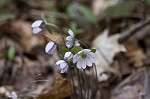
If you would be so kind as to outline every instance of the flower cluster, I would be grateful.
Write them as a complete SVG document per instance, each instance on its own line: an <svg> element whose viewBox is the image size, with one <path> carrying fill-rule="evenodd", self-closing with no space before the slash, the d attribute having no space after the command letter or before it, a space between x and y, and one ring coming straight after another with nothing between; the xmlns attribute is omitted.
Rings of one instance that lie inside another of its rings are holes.
<svg viewBox="0 0 150 99"><path fill-rule="evenodd" d="M85 69L87 66L90 67L95 63L95 54L94 54L96 50L94 49L83 49L80 45L79 41L75 38L75 35L73 31L69 29L68 32L69 36L66 37L66 47L64 47L62 48L66 50L62 50L62 52L60 52L61 56L63 56L62 59L57 61L55 65L61 73L64 73L68 71L68 68L76 66L79 69ZM49 54L53 54L57 48L58 46L57 42L55 41L51 41L46 45L45 50L45 52ZM42 29L41 27L40 29L40 25L44 22L41 20L37 20L39 21L35 21L32 25L34 35L35 34L41 33ZM60 46L59 49L61 49ZM70 65L74 64L73 65L73 66Z"/></svg>

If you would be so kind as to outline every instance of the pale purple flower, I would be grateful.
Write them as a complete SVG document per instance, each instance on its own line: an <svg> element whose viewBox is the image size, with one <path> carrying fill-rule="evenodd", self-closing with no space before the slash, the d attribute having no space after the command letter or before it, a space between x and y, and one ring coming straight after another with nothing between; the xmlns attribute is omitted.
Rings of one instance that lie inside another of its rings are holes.
<svg viewBox="0 0 150 99"><path fill-rule="evenodd" d="M68 65L64 60L60 60L58 61L57 61L55 65L56 65L56 67L61 71L59 72L64 73L68 71Z"/></svg>
<svg viewBox="0 0 150 99"><path fill-rule="evenodd" d="M57 44L54 42L50 41L46 46L45 48L45 52L49 54L53 54L55 51L57 47Z"/></svg>
<svg viewBox="0 0 150 99"><path fill-rule="evenodd" d="M73 63L76 63L77 67L77 68L81 69L81 68L85 69L87 65L88 66L91 67L94 62L95 64L95 54L93 52L92 53L90 49L84 49L78 52L78 53L74 55L73 59Z"/></svg>
<svg viewBox="0 0 150 99"><path fill-rule="evenodd" d="M70 61L73 57L73 56L72 52L66 52L64 56L64 59L66 59Z"/></svg>
<svg viewBox="0 0 150 99"><path fill-rule="evenodd" d="M33 29L33 33L36 34L40 33L42 30L40 27L43 22L42 20L38 20L34 22L33 22L31 26Z"/></svg>
<svg viewBox="0 0 150 99"><path fill-rule="evenodd" d="M14 91L10 93L10 97L13 99L18 99L17 96L16 92Z"/></svg>
<svg viewBox="0 0 150 99"><path fill-rule="evenodd" d="M80 46L80 44L78 40L75 40L75 36L72 30L69 29L68 32L70 36L67 36L66 39L67 41L66 45L69 49L70 48L74 46Z"/></svg>

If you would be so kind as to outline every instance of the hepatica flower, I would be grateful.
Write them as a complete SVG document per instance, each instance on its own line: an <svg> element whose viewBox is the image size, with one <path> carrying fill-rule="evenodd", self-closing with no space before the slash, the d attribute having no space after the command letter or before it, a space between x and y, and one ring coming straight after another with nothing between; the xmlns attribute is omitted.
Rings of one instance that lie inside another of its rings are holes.
<svg viewBox="0 0 150 99"><path fill-rule="evenodd" d="M66 59L70 61L71 59L72 61L73 56L72 52L66 52L64 56L64 59Z"/></svg>
<svg viewBox="0 0 150 99"><path fill-rule="evenodd" d="M54 42L50 41L46 46L45 48L45 52L49 54L53 54L55 51L57 47L57 44Z"/></svg>
<svg viewBox="0 0 150 99"><path fill-rule="evenodd" d="M68 64L63 60L58 60L60 61L57 61L55 65L56 65L56 67L61 71L59 72L63 73L67 72L68 68Z"/></svg>
<svg viewBox="0 0 150 99"><path fill-rule="evenodd" d="M93 52L92 53L90 49L84 49L78 52L78 53L74 55L73 59L73 63L76 63L78 69L82 69L81 68L85 69L87 65L88 66L91 67L94 62L95 64L95 54Z"/></svg>
<svg viewBox="0 0 150 99"><path fill-rule="evenodd" d="M38 20L34 22L33 22L31 26L33 29L33 33L36 34L40 33L42 30L40 27L43 22L42 20Z"/></svg>
<svg viewBox="0 0 150 99"><path fill-rule="evenodd" d="M68 32L70 36L67 36L66 38L67 42L66 45L69 49L70 48L74 46L80 46L79 41L77 40L75 40L75 36L72 30L69 29Z"/></svg>

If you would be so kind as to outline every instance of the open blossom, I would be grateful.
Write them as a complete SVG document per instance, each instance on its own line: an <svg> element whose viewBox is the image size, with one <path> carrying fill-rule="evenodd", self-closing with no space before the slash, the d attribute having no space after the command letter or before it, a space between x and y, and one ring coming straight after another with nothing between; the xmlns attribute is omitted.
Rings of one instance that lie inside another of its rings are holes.
<svg viewBox="0 0 150 99"><path fill-rule="evenodd" d="M43 22L42 20L38 20L34 22L33 22L31 26L33 29L33 33L36 34L40 33L42 30L40 27Z"/></svg>
<svg viewBox="0 0 150 99"><path fill-rule="evenodd" d="M77 68L81 69L81 68L85 69L87 65L88 66L91 67L94 62L95 64L95 54L93 52L92 53L90 49L84 49L78 52L78 53L74 55L73 59L73 63L76 63L77 67Z"/></svg>
<svg viewBox="0 0 150 99"><path fill-rule="evenodd" d="M55 65L56 65L56 67L62 72L60 73L64 73L68 71L68 65L64 60L60 60L58 61L57 61Z"/></svg>
<svg viewBox="0 0 150 99"><path fill-rule="evenodd" d="M70 36L67 36L66 39L67 41L66 45L69 49L70 48L74 46L80 46L80 44L78 40L75 40L75 36L72 30L69 29L68 32Z"/></svg>
<svg viewBox="0 0 150 99"><path fill-rule="evenodd" d="M12 91L14 92L11 92L10 97L13 99L18 99L17 96L16 92Z"/></svg>
<svg viewBox="0 0 150 99"><path fill-rule="evenodd" d="M70 60L74 57L73 56L72 52L66 52L64 56L64 59Z"/></svg>
<svg viewBox="0 0 150 99"><path fill-rule="evenodd" d="M46 46L45 48L45 52L49 54L53 54L55 51L57 47L57 44L54 42L50 41Z"/></svg>

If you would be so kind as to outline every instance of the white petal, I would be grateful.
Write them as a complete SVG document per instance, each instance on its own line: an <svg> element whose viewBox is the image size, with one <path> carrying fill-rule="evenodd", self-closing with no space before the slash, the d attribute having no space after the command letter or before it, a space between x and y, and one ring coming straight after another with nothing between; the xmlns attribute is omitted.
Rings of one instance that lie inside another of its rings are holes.
<svg viewBox="0 0 150 99"><path fill-rule="evenodd" d="M64 56L64 59L68 59L69 60L73 58L73 56L72 52L66 52Z"/></svg>
<svg viewBox="0 0 150 99"><path fill-rule="evenodd" d="M53 54L55 51L57 47L57 44L54 43L53 47L49 50L48 54Z"/></svg>
<svg viewBox="0 0 150 99"><path fill-rule="evenodd" d="M80 61L81 56L77 54L75 54L73 58L73 63L76 63L79 59Z"/></svg>
<svg viewBox="0 0 150 99"><path fill-rule="evenodd" d="M83 54L83 50L80 51L76 54L79 54L79 56L82 52Z"/></svg>
<svg viewBox="0 0 150 99"><path fill-rule="evenodd" d="M71 60L72 59L74 55L72 53L68 58L68 60Z"/></svg>
<svg viewBox="0 0 150 99"><path fill-rule="evenodd" d="M42 30L42 29L38 27L34 27L36 28L33 28L33 33L36 34L40 33Z"/></svg>
<svg viewBox="0 0 150 99"><path fill-rule="evenodd" d="M66 52L64 56L64 58L68 58L72 53L70 52Z"/></svg>
<svg viewBox="0 0 150 99"><path fill-rule="evenodd" d="M92 57L95 58L96 57L94 53L93 52L89 52L91 53L87 53Z"/></svg>
<svg viewBox="0 0 150 99"><path fill-rule="evenodd" d="M70 29L69 28L68 32L70 35L71 36L74 38L74 34L72 30Z"/></svg>
<svg viewBox="0 0 150 99"><path fill-rule="evenodd" d="M55 64L56 68L59 70L61 70L60 66Z"/></svg>
<svg viewBox="0 0 150 99"><path fill-rule="evenodd" d="M55 43L51 41L51 42L48 43L45 48L45 52L48 53L49 53L50 49L51 50Z"/></svg>
<svg viewBox="0 0 150 99"><path fill-rule="evenodd" d="M75 46L80 46L80 45L79 41L75 41Z"/></svg>
<svg viewBox="0 0 150 99"><path fill-rule="evenodd" d="M73 46L73 42L70 41L66 43L66 45L69 49L70 48Z"/></svg>
<svg viewBox="0 0 150 99"><path fill-rule="evenodd" d="M64 69L66 73L68 70L68 63L67 65Z"/></svg>
<svg viewBox="0 0 150 99"><path fill-rule="evenodd" d="M86 53L84 54L91 52L91 50L89 49L83 49L83 53Z"/></svg>
<svg viewBox="0 0 150 99"><path fill-rule="evenodd" d="M85 69L86 67L86 63L85 59L82 59L82 68Z"/></svg>
<svg viewBox="0 0 150 99"><path fill-rule="evenodd" d="M31 26L32 28L37 27L39 27L42 23L44 21L40 20L36 20L38 21L33 22Z"/></svg>
<svg viewBox="0 0 150 99"><path fill-rule="evenodd" d="M87 54L87 58L85 59L89 59L89 60L93 62L91 63L95 63L95 59L92 57L88 55Z"/></svg>
<svg viewBox="0 0 150 99"><path fill-rule="evenodd" d="M65 62L60 64L60 68L62 68L62 69L66 67L67 65L67 63Z"/></svg>
<svg viewBox="0 0 150 99"><path fill-rule="evenodd" d="M63 68L60 73L64 73L65 72Z"/></svg>
<svg viewBox="0 0 150 99"><path fill-rule="evenodd" d="M61 73L67 72L68 70L68 66L67 66L61 70Z"/></svg>
<svg viewBox="0 0 150 99"><path fill-rule="evenodd" d="M66 61L62 60L60 60L56 62L56 65L58 65Z"/></svg>
<svg viewBox="0 0 150 99"><path fill-rule="evenodd" d="M90 68L92 66L92 62L87 56L86 63Z"/></svg>
<svg viewBox="0 0 150 99"><path fill-rule="evenodd" d="M81 69L82 65L82 59L80 59L77 63L77 68L80 69Z"/></svg>
<svg viewBox="0 0 150 99"><path fill-rule="evenodd" d="M67 35L66 40L71 41L73 41L73 38L70 36L68 36Z"/></svg>

